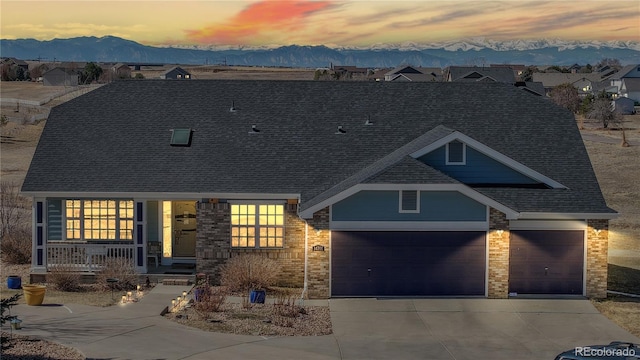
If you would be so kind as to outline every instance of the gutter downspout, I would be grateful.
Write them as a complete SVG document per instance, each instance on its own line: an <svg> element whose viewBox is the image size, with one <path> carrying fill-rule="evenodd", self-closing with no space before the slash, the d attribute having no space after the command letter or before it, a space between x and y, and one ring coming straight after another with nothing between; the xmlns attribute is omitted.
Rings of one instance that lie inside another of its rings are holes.
<svg viewBox="0 0 640 360"><path fill-rule="evenodd" d="M308 288L308 227L309 227L308 223L306 219L304 219L305 223L304 248L305 246L304 255L304 275L303 288L300 299L300 305L302 306L304 301L304 297L307 292Z"/></svg>

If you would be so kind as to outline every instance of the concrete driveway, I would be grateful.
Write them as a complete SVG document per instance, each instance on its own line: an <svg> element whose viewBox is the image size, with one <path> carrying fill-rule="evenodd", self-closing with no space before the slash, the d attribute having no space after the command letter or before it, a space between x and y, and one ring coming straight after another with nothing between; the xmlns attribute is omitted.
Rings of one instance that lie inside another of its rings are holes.
<svg viewBox="0 0 640 360"><path fill-rule="evenodd" d="M553 359L557 353L578 346L607 343L616 340L640 343L639 339L626 332L600 314L588 300L548 300L430 299L335 299L313 302L317 305L330 305L334 334L325 336L269 338L265 337L211 333L183 326L165 319L158 314L174 296L182 291L182 287L158 285L138 303L102 308L70 304L63 306L32 306L20 305L13 308L13 313L24 320L21 334L37 336L59 342L79 349L90 359L134 359L185 359L194 360L219 358L230 359L454 359Z"/></svg>
<svg viewBox="0 0 640 360"><path fill-rule="evenodd" d="M344 359L475 359L552 359L560 352L579 346L608 343L614 340L640 342L640 340L611 322L597 311L588 300L490 299L426 299L404 300L348 299L330 301L334 333Z"/></svg>

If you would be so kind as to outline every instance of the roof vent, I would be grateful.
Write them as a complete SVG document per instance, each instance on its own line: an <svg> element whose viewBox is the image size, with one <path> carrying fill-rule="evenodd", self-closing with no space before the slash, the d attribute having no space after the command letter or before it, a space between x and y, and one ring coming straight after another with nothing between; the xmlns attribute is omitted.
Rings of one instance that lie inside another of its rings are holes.
<svg viewBox="0 0 640 360"><path fill-rule="evenodd" d="M364 124L365 125L369 126L375 124L371 121L370 114Z"/></svg>
<svg viewBox="0 0 640 360"><path fill-rule="evenodd" d="M256 124L253 124L252 127L251 132L250 130L249 134L255 134L260 132L260 130L258 129Z"/></svg>
<svg viewBox="0 0 640 360"><path fill-rule="evenodd" d="M234 113L238 110L235 106L235 102L233 101L232 100L232 105L230 109L229 108L229 112Z"/></svg>
<svg viewBox="0 0 640 360"><path fill-rule="evenodd" d="M346 130L342 127L344 126L340 125L338 127L337 125L337 130L335 134L345 134L346 132Z"/></svg>

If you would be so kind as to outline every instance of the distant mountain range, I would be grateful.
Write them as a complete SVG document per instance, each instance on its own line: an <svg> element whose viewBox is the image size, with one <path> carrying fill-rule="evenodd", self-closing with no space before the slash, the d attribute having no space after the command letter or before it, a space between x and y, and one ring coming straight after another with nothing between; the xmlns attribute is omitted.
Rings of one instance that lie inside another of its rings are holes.
<svg viewBox="0 0 640 360"><path fill-rule="evenodd" d="M365 48L331 48L324 46L284 46L275 48L259 47L171 46L157 47L143 45L133 41L111 36L99 37L82 37L44 41L32 39L0 40L0 53L2 57L13 57L25 60L94 62L126 62L200 65L207 64L296 67L314 68L335 65L351 65L370 68L393 67L403 64L428 67L445 67L451 65L477 65L502 64L549 65L594 64L605 58L619 59L622 64L637 63L640 58L640 42L627 41L591 42L552 40L527 40L497 41L481 38L469 39L461 41L431 44L404 43L400 44L380 44Z"/></svg>

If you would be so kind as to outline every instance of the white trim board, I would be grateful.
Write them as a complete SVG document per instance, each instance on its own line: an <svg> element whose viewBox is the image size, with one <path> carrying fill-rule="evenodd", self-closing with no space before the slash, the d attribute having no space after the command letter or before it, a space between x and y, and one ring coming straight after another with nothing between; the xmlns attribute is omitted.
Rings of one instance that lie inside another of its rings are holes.
<svg viewBox="0 0 640 360"><path fill-rule="evenodd" d="M587 230L587 225L586 221L576 220L547 220L549 221L541 220L509 220L509 230Z"/></svg>
<svg viewBox="0 0 640 360"><path fill-rule="evenodd" d="M382 230L387 231L488 231L489 225L487 221L406 221L330 221L330 230L335 231L378 231Z"/></svg>

